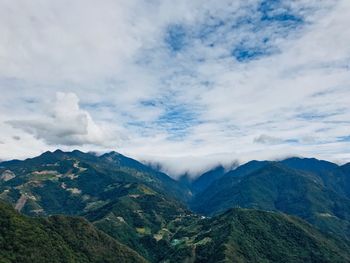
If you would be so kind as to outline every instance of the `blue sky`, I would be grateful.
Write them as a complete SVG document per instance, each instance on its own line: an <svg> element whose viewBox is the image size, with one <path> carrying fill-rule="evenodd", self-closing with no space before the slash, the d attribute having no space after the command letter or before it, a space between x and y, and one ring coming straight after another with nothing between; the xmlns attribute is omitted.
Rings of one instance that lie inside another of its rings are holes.
<svg viewBox="0 0 350 263"><path fill-rule="evenodd" d="M342 163L350 161L350 27L350 2L346 0L294 1L283 0L207 1L142 1L138 0L118 1L34 1L24 4L20 1L0 1L0 159L26 158L50 149L97 151L115 150L143 161L160 163L164 170L174 175L186 172L196 174L218 163L229 165L236 161L243 162L253 159L275 159L293 155L317 157Z"/></svg>

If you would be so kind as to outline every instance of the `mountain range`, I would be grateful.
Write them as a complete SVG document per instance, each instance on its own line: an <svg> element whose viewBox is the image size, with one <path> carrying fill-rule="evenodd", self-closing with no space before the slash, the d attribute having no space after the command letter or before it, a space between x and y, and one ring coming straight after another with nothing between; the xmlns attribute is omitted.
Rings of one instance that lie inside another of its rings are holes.
<svg viewBox="0 0 350 263"><path fill-rule="evenodd" d="M325 231L348 238L350 234L350 206L349 191L350 187L349 180L350 175L346 170L347 165L341 166L328 162L311 159L290 158L279 162L255 161L249 162L228 173L210 185L207 189L195 196L191 203L192 209L197 212L209 215L217 214L231 207L240 207L260 209L271 211L278 211L300 217Z"/></svg>
<svg viewBox="0 0 350 263"><path fill-rule="evenodd" d="M158 170L116 152L99 155L77 151L67 152L57 150L29 159L0 162L0 207L1 211L0 262L7 262L298 262L350 262L350 164L340 165L320 160L294 157L279 161L252 161L228 170L218 166L193 179L185 175L176 180ZM53 257L57 261L44 261Z"/></svg>

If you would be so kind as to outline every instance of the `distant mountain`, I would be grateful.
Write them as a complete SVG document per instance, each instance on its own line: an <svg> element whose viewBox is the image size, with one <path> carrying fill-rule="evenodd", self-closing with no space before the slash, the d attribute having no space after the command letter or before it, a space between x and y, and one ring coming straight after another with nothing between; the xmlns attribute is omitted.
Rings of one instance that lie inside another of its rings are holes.
<svg viewBox="0 0 350 263"><path fill-rule="evenodd" d="M241 209L232 209L219 216L200 220L195 223L187 225L180 229L172 239L173 249L168 253L166 258L167 262L205 262L209 263L224 262L336 262L350 262L349 244L342 241L323 234L315 229L310 225L299 219L282 214L255 210Z"/></svg>
<svg viewBox="0 0 350 263"><path fill-rule="evenodd" d="M63 216L54 216L47 218L30 218L19 214L10 206L0 201L0 262L9 263L31 263L80 262L84 263L89 262L146 262L143 258L133 251L95 228L87 221L81 218L75 218Z"/></svg>
<svg viewBox="0 0 350 263"><path fill-rule="evenodd" d="M341 187L342 191L346 197L350 198L350 163L347 163L347 164L340 166L338 170L337 171L339 175L338 183L339 187L340 189Z"/></svg>
<svg viewBox="0 0 350 263"><path fill-rule="evenodd" d="M321 178L325 186L330 189L345 197L350 198L350 163L341 166L327 161L319 160L312 158L290 158L280 162L291 168L312 173L317 176Z"/></svg>
<svg viewBox="0 0 350 263"><path fill-rule="evenodd" d="M193 180L192 176L190 174L186 173L181 175L177 178L177 180L180 184L182 186L190 190L191 191L191 195L193 194L192 191L191 187Z"/></svg>
<svg viewBox="0 0 350 263"><path fill-rule="evenodd" d="M225 168L222 166L220 165L208 171L196 178L191 182L191 189L194 194L198 193L202 191L208 187L211 183L220 178L225 174Z"/></svg>
<svg viewBox="0 0 350 263"><path fill-rule="evenodd" d="M308 172L311 172L317 174L321 174L331 172L337 169L338 165L334 164L334 163L322 160L319 160L315 158L304 158L292 157L294 158L289 158L281 161L280 163L281 163L291 168Z"/></svg>
<svg viewBox="0 0 350 263"><path fill-rule="evenodd" d="M350 163L347 163L343 165L340 167L344 172L350 172Z"/></svg>
<svg viewBox="0 0 350 263"><path fill-rule="evenodd" d="M190 202L190 206L192 209L200 211L202 213L208 214L222 212L226 209L231 208L231 205L223 205L224 209L212 209L216 207L209 204L205 211L200 208L200 206L205 204L208 200L213 200L215 203L215 198L221 194L226 194L229 199L231 187L237 183L242 177L261 168L265 166L270 163L267 161L250 161L225 174L220 176L219 178L215 180L204 189L200 193L199 191Z"/></svg>
<svg viewBox="0 0 350 263"><path fill-rule="evenodd" d="M232 207L241 207L261 209L271 211L279 211L298 216L312 223L325 231L335 233L346 237L350 237L350 200L344 196L334 191L334 187L328 187L324 180L324 176L319 175L319 173L292 169L289 160L287 165L283 162L251 162L246 164L227 174L220 179L214 182L204 191L196 196L191 203L191 207L195 211L206 214L216 214L224 211ZM317 171L315 167L312 167L313 171ZM294 159L293 166L296 166Z"/></svg>
<svg viewBox="0 0 350 263"><path fill-rule="evenodd" d="M220 178L228 172L222 165L219 165L211 169L196 177L191 176L190 174L186 173L178 177L177 181L184 187L190 189L191 193L191 197L192 197L196 194L201 192L206 189L209 185ZM232 166L231 170L232 170L234 166Z"/></svg>

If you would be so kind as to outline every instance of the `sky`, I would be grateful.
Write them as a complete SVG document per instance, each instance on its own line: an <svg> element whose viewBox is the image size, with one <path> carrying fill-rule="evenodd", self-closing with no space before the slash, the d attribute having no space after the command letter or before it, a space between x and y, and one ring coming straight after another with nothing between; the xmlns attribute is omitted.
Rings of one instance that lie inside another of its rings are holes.
<svg viewBox="0 0 350 263"><path fill-rule="evenodd" d="M218 164L228 167L237 162L241 163L254 159L279 159L291 156L315 157L341 163L350 162L350 0L206 0L175 0L104 0L48 1L0 0L0 160L31 158L45 151L58 149L103 152L114 150L147 163L159 165L163 171L175 176L186 172L195 175Z"/></svg>

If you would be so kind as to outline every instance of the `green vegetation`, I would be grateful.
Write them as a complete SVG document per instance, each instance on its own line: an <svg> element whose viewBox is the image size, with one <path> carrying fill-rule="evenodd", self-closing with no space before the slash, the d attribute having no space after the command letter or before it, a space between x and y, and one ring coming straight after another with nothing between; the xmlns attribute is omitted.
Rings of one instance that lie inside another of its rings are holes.
<svg viewBox="0 0 350 263"><path fill-rule="evenodd" d="M21 195L32 196L31 202L26 202L21 211L29 215L37 216L40 210L40 215L63 214L74 215L78 215L88 210L93 208L97 201L102 202L107 202L116 198L119 194L123 195L124 185L128 183L136 183L146 186L144 194L163 193L172 198L177 198L181 200L188 200L189 193L189 189L183 189L179 183L168 176L123 155L113 152L100 156L79 151L65 152L58 150L54 152L46 152L40 156L22 161L11 161L1 163L0 173L6 180L0 178L0 198L9 202L16 204ZM122 188L117 190L119 184ZM108 190L114 188L114 192ZM106 195L107 191L111 195Z"/></svg>
<svg viewBox="0 0 350 263"><path fill-rule="evenodd" d="M61 216L54 216L47 218L29 218L19 214L13 210L14 209L1 201L0 206L0 262L6 263L47 262L53 263L58 262L146 262L143 258L136 253L96 229L84 219Z"/></svg>
<svg viewBox="0 0 350 263"><path fill-rule="evenodd" d="M318 227L324 231L342 236L346 238L350 237L350 200L331 189L326 187L322 179L313 174L289 168L279 163L270 163L262 167L247 174L233 174L225 176L209 187L203 192L197 195L192 202L192 207L195 211L206 214L216 214L221 213L230 208L234 207L253 208L271 211L278 211L297 216L304 219Z"/></svg>
<svg viewBox="0 0 350 263"><path fill-rule="evenodd" d="M31 218L21 215L8 205L0 202L0 262L146 262L253 262L350 262L349 236L350 230L349 165L341 166L312 159L301 161L297 158L279 162L263 162L253 161L227 173L219 166L193 181L185 175L178 183L166 175L129 158L114 152L99 156L75 151L66 153L59 151L47 152L38 157L21 161L4 162L0 164L0 199L5 200L23 214L35 216ZM207 218L193 213L185 207L191 195L190 188L195 195L189 204L194 210L215 217ZM318 230L308 223L317 226Z"/></svg>
<svg viewBox="0 0 350 263"><path fill-rule="evenodd" d="M349 248L349 244L325 235L315 229L310 225L297 218L277 213L246 209L232 209L221 215L213 218L194 222L194 224L181 228L173 238L173 251L168 253L164 261L169 262L265 262L349 262L350 258Z"/></svg>
<svg viewBox="0 0 350 263"><path fill-rule="evenodd" d="M194 216L178 202L159 193L156 193L146 186L133 183L134 184L119 185L115 188L111 188L106 193L108 196L116 192L119 198L95 210L92 210L83 215L97 227L116 239L132 248L150 261L157 262L163 253L162 248L167 249L170 243L170 238L176 231L180 222L185 218Z"/></svg>

